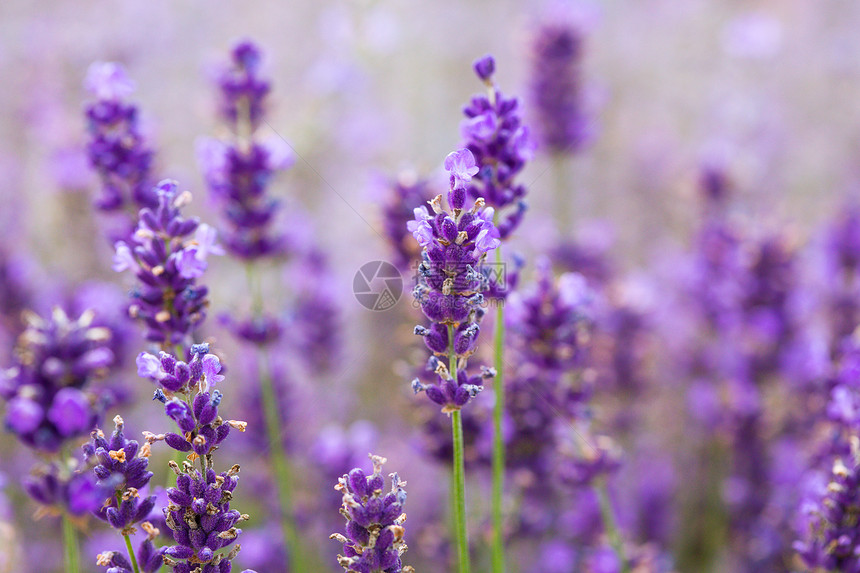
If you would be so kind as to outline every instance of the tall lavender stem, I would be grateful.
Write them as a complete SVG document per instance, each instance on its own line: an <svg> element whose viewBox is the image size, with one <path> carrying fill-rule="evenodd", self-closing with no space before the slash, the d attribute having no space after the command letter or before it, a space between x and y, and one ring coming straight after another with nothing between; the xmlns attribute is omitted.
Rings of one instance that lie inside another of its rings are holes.
<svg viewBox="0 0 860 573"><path fill-rule="evenodd" d="M493 529L492 552L492 567L494 573L504 573L505 568L503 524L503 502L505 459L505 447L502 430L502 423L504 415L505 394L504 381L504 354L505 336L504 305L499 301L496 310L496 316L494 328L494 366L496 373L494 381L493 436L492 477L492 513ZM502 263L501 245L495 252L495 262L500 267Z"/></svg>
<svg viewBox="0 0 860 573"><path fill-rule="evenodd" d="M292 519L292 502L293 480L288 461L284 453L278 429L282 424L277 409L277 402L269 367L269 356L266 348L260 348L259 373L267 437L268 440L274 480L274 485L277 491L281 514L281 524L288 553L288 557L290 564L290 571L305 571L303 554L301 552L301 544Z"/></svg>
<svg viewBox="0 0 860 573"><path fill-rule="evenodd" d="M618 560L621 573L629 573L630 569L629 564L625 557L622 539L617 526L614 513L608 491L608 487L605 479L599 479L595 485L595 489L597 494L599 503L601 516L606 534L610 544L614 551Z"/></svg>
<svg viewBox="0 0 860 573"><path fill-rule="evenodd" d="M460 573L469 573L470 569L469 555L468 534L466 517L464 445L462 420L460 410L456 410L451 413L453 448L453 485L452 495L455 514L455 527L459 566ZM449 351L449 371L453 379L457 380L457 354L454 347L455 334L453 325L448 325L448 338L450 342Z"/></svg>

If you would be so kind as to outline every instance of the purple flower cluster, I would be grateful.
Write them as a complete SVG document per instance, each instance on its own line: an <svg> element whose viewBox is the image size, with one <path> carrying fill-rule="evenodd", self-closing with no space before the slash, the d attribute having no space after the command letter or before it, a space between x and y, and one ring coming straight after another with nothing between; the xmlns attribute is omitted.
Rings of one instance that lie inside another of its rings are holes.
<svg viewBox="0 0 860 573"><path fill-rule="evenodd" d="M555 280L549 260L543 259L539 265L536 283L529 291L513 293L508 299L506 318L517 367L509 377L507 414L512 425L507 457L512 466L529 468L539 476L547 473L556 454L556 445L567 421L581 416L580 410L591 394L590 380L580 372L586 365L588 342L593 328L592 307L593 292L587 287L583 276L568 272Z"/></svg>
<svg viewBox="0 0 860 573"><path fill-rule="evenodd" d="M453 352L463 362L475 351L482 315L483 291L488 282L480 267L487 253L500 245L499 234L493 223L493 208L484 208L484 201L478 198L470 211L465 211L465 187L477 170L472 152L465 149L450 153L444 164L451 175L451 189L448 194L448 210L443 209L441 194L430 202L434 215L424 206L414 209L415 219L408 223L408 228L423 249L418 283L413 294L432 323L430 327L416 326L415 333L423 337L426 345L434 354L446 356ZM469 376L464 368L458 368L456 378L441 361L433 364L439 381L435 384L423 384L418 378L413 381L414 392L426 391L429 398L447 411L458 410L481 390L480 379L494 375L487 369L480 376Z"/></svg>
<svg viewBox="0 0 860 573"><path fill-rule="evenodd" d="M215 242L215 230L193 218L184 218L179 210L191 200L190 192L177 193L177 183L166 179L156 186L157 207L141 209L138 227L128 242L120 241L116 243L113 269L118 272L128 270L133 272L140 284L131 292L132 302L128 310L130 316L143 322L146 327L146 339L166 347L182 344L195 326L205 318L208 289L195 283L207 267L207 259L210 254L222 254L222 250Z"/></svg>
<svg viewBox="0 0 860 573"><path fill-rule="evenodd" d="M860 573L860 531L857 526L857 515L860 510L860 464L856 456L858 443L854 442L855 453L847 463L841 459L835 460L829 483L824 491L805 501L803 509L805 527L794 547L807 566L816 570L837 571L848 573Z"/></svg>
<svg viewBox="0 0 860 573"><path fill-rule="evenodd" d="M138 108L125 99L134 91L134 84L121 66L115 63L98 62L91 65L85 81L86 88L97 98L87 106L85 111L90 135L87 151L90 163L101 179L103 196L96 202L99 208L106 211L116 211L126 208L135 211L143 207L154 208L157 204L157 197L153 191L150 171L153 154L139 130Z"/></svg>
<svg viewBox="0 0 860 573"><path fill-rule="evenodd" d="M231 66L222 73L219 80L221 95L221 116L233 132L229 141L206 138L198 142L198 158L207 184L215 200L222 205L229 227L225 234L225 246L232 255L247 260L283 254L287 247L285 235L274 232L272 225L278 205L276 200L265 194L274 174L289 168L295 160L288 144L277 136L261 143L254 136L263 116L263 100L269 89L269 83L259 77L260 50L252 43L244 40L233 48Z"/></svg>
<svg viewBox="0 0 860 573"><path fill-rule="evenodd" d="M98 518L108 522L114 529L131 531L132 526L146 518L154 507L156 498L154 495L141 499L138 492L148 484L153 474L148 469L148 458L143 455L136 457L141 451L137 441L126 439L123 433L123 419L119 416L114 417L115 429L108 441L101 430L93 431L91 442L84 446L84 453L87 460L95 464L92 470L101 483L114 483L115 495L111 496L98 513Z"/></svg>
<svg viewBox="0 0 860 573"><path fill-rule="evenodd" d="M560 18L543 22L535 31L532 41L532 102L535 109L539 134L542 143L551 153L573 153L585 146L593 136L593 127L586 113L583 95L583 29Z"/></svg>
<svg viewBox="0 0 860 573"><path fill-rule="evenodd" d="M93 432L91 442L84 446L85 459L94 464L92 472L98 479L98 486L111 490L102 506L94 514L127 537L133 533L138 522L147 535L138 548L135 557L140 573L154 573L161 568L166 548L156 548L153 541L160 531L146 520L155 507L157 496L151 495L141 499L140 490L146 487L154 474L147 469L151 440L142 449L137 441L125 438L123 431L124 422L120 416L115 416L115 429L108 440L100 429ZM108 568L109 573L133 573L133 566L121 552L107 551L98 555L97 564Z"/></svg>
<svg viewBox="0 0 860 573"><path fill-rule="evenodd" d="M502 239L508 237L522 220L526 207L522 200L526 193L526 187L515 180L534 153L535 145L522 121L519 100L515 98L506 98L493 84L492 77L495 70L495 61L491 56L487 56L474 63L475 74L488 86L488 93L474 96L463 111L466 118L461 124L461 133L464 140L463 145L473 154L478 168L468 185L468 191L475 198L482 197L488 205L500 211L510 205L517 204L517 209L498 222L498 231Z"/></svg>
<svg viewBox="0 0 860 573"><path fill-rule="evenodd" d="M177 476L176 486L167 490L170 503L163 511L176 545L166 548L164 563L172 567L175 573L230 573L232 559L238 554L239 544L226 553L218 551L231 545L242 532L235 525L250 518L230 508L232 493L238 483L239 466L235 465L228 471L217 474L213 468L213 454L229 434L231 428L245 431L246 422L223 420L218 412L222 397L221 391L212 388L222 380L220 360L209 352L209 345L204 343L190 346L189 355L193 357L188 364L163 351L159 358L143 352L138 358L138 371L141 376L151 379L162 386L155 391L155 399L165 404L165 414L176 423L182 433L147 434L147 445L163 440L174 450L191 453L181 466L173 461L169 464ZM188 401L176 397L168 398L165 391L189 397ZM194 462L200 460L201 469L194 469Z"/></svg>
<svg viewBox="0 0 860 573"><path fill-rule="evenodd" d="M167 493L170 503L164 510L168 526L172 531L176 544L166 549L164 563L173 567L174 573L230 573L232 567L231 562L241 549L238 544L225 554L217 552L233 544L243 531L235 526L249 519L248 515L230 508L232 493L238 484L239 465L235 465L228 471L217 474L212 468L208 468L202 473L186 461L181 468L173 461L171 465L177 475L176 486L168 489Z"/></svg>
<svg viewBox="0 0 860 573"><path fill-rule="evenodd" d="M61 510L76 516L84 516L98 510L106 498L112 494L113 489L110 485L100 484L90 472L81 472L74 468L72 472L67 464L54 462L47 466L36 468L32 475L26 477L23 481L23 488L30 497L43 506Z"/></svg>
<svg viewBox="0 0 860 573"><path fill-rule="evenodd" d="M355 468L339 479L335 489L343 494L341 513L346 519L346 535L334 534L330 537L343 544L344 555L338 555L338 562L347 571L353 573L411 573L414 568L402 564L401 557L407 548L404 539L405 530L403 526L406 516L403 512L403 506L406 500L405 482L401 482L396 473L389 474L392 482L390 492L384 493L384 479L381 473L385 458L371 455L373 473L369 476L359 468Z"/></svg>
<svg viewBox="0 0 860 573"><path fill-rule="evenodd" d="M109 348L111 333L107 328L92 326L95 314L89 310L76 317L69 317L63 309L56 307L49 318L43 318L31 313L27 315L28 327L20 337L16 364L0 375L0 394L8 403L5 421L6 428L13 433L27 446L43 452L56 452L66 440L87 434L96 424L103 405L88 391L91 384L105 374L115 357Z"/></svg>

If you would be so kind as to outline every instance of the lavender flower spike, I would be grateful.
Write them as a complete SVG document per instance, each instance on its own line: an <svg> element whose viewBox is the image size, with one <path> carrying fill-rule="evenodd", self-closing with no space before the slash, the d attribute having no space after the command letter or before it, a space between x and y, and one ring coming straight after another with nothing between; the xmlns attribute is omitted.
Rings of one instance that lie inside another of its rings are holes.
<svg viewBox="0 0 860 573"><path fill-rule="evenodd" d="M416 326L415 333L423 337L428 348L436 355L448 357L452 351L463 363L474 352L483 314L481 292L487 288L487 279L480 269L487 253L500 245L499 233L493 223L493 209L484 207L483 199L477 199L470 211L465 211L465 188L475 171L475 160L470 150L462 149L449 155L444 163L450 174L451 188L448 194L448 210L443 209L441 194L429 202L434 214L430 214L426 207L415 208L415 218L406 225L423 250L419 271L419 281L414 293L425 314L433 323L430 327ZM428 397L448 412L461 408L482 389L481 380L494 374L488 369L479 376L469 376L463 366L454 373L434 357L432 367L438 377L437 384L423 384L418 380L412 381L415 392L426 391Z"/></svg>
<svg viewBox="0 0 860 573"><path fill-rule="evenodd" d="M191 452L181 466L173 460L169 465L177 476L175 487L166 490L170 504L162 510L176 543L164 551L164 564L173 568L173 573L230 573L233 559L241 549L238 544L223 552L234 543L243 531L236 526L250 517L229 507L233 492L238 483L239 465L219 474L213 468L213 454L234 428L244 432L246 426L244 422L222 419L217 413L223 397L219 390L209 390L220 377L220 361L210 353L207 343L190 347L191 363L185 363L162 351L158 367L149 359L138 362L141 371L167 388L178 388L190 395L188 402L175 398L169 399L162 388L156 389L155 398L164 403L166 415L175 421L181 432L161 435L146 434L148 444L163 440L172 448L182 452ZM199 460L199 469L195 469L195 463Z"/></svg>
<svg viewBox="0 0 860 573"><path fill-rule="evenodd" d="M208 255L223 253L216 244L213 230L206 225L201 225L196 218L184 218L179 210L191 200L189 192L178 193L176 181L164 180L156 188L158 208L141 210L138 226L128 243L120 241L115 244L114 271L131 270L140 283L132 293L132 302L128 310L130 316L141 320L146 325L146 338L165 347L182 343L194 327L204 319L208 290L205 286L197 286L196 281L206 269Z"/></svg>
<svg viewBox="0 0 860 573"><path fill-rule="evenodd" d="M535 145L527 127L523 126L518 99L505 97L493 84L492 75L495 70L495 62L490 55L475 62L476 75L488 86L488 93L474 96L463 112L466 118L461 124L461 133L464 143L473 156L478 169L467 186L469 192L474 198L482 197L488 205L498 210L515 204L515 210L507 214L499 223L498 230L503 240L520 224L526 209L523 199L526 192L525 186L514 181L534 154Z"/></svg>
<svg viewBox="0 0 860 573"><path fill-rule="evenodd" d="M89 160L101 179L103 196L97 201L97 206L104 211L114 211L129 207L136 210L142 207L156 207L157 196L153 192L150 172L153 154L139 131L137 107L124 101L134 90L134 84L120 65L115 63L96 62L90 66L84 85L96 98L85 110L90 138L87 148Z"/></svg>
<svg viewBox="0 0 860 573"><path fill-rule="evenodd" d="M259 77L260 50L250 41L242 41L234 47L231 54L231 65L222 72L219 80L221 117L233 133L228 140L205 138L198 141L197 152L200 166L212 196L222 206L227 222L225 245L231 254L241 259L250 260L284 254L286 247L285 234L274 232L273 225L279 202L265 193L272 179L278 172L288 169L294 163L294 155L289 145L277 135L261 142L255 133L263 118L264 100L270 88L268 81Z"/></svg>
<svg viewBox="0 0 860 573"><path fill-rule="evenodd" d="M338 562L349 573L414 573L412 566L403 566L401 557L407 549L404 539L405 530L403 524L406 518L403 508L406 498L405 485L395 472L391 474L391 491L383 494L384 480L381 467L387 462L385 458L370 454L374 473L368 477L360 468L355 468L339 479L335 489L343 494L342 506L340 512L346 519L346 536L336 533L329 536L343 544L345 555L338 555Z"/></svg>

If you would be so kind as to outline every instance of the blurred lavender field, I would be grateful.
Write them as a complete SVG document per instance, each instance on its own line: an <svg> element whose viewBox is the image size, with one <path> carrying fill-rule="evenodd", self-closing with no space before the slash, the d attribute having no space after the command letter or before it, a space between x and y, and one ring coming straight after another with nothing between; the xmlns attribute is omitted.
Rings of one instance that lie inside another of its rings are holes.
<svg viewBox="0 0 860 573"><path fill-rule="evenodd" d="M860 5L847 0L740 3L714 0L552 3L374 2L265 4L73 1L56 4L10 0L0 6L0 389L0 573L187 571L298 571L464 571L458 552L451 415L463 425L466 504L471 571L501 571L492 553L503 542L505 570L541 573L860 571L860 130ZM461 291L434 283L434 248L460 260ZM358 564L367 529L391 546L388 563ZM341 502L350 522L389 491L390 516L345 528ZM503 442L506 461L501 508L493 501L493 460ZM427 299L461 296L462 316L435 314ZM460 393L442 396L452 367L465 378L448 380ZM504 358L493 340L504 313ZM129 565L123 532L140 561ZM493 410L502 378L505 410Z"/></svg>

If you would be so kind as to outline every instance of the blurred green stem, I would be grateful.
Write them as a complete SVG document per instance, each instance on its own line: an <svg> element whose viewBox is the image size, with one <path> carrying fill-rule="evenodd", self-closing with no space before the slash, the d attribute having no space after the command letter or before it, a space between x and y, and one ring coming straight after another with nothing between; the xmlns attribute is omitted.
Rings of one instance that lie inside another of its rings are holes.
<svg viewBox="0 0 860 573"><path fill-rule="evenodd" d="M79 573L80 569L79 562L80 561L77 535L73 524L68 515L64 514L62 520L64 547L64 557L66 573Z"/></svg>
<svg viewBox="0 0 860 573"><path fill-rule="evenodd" d="M629 565L625 557L622 539L617 526L614 513L608 491L608 487L605 479L599 479L595 485L596 492L598 496L600 510L605 532L606 532L609 542L615 553L620 565L620 569L621 573L630 573Z"/></svg>
<svg viewBox="0 0 860 573"><path fill-rule="evenodd" d="M505 405L504 370L504 341L505 335L504 312L504 305L502 299L496 299L497 304L494 337L494 365L496 372L494 380L494 392L495 398L493 414L492 495L492 517L493 527L492 550L492 573L504 573L505 565L503 534L503 500L505 461L505 447L502 430ZM498 272L503 262L502 258L501 247L495 250L495 259Z"/></svg>

